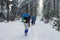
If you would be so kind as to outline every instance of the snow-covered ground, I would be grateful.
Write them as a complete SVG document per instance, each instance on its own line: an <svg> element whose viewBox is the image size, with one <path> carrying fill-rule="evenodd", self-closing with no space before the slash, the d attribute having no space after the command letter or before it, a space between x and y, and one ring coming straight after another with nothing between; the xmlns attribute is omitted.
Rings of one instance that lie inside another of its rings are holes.
<svg viewBox="0 0 60 40"><path fill-rule="evenodd" d="M3 22L0 23L0 40L60 40L60 32L56 31L55 29L51 28L51 25L50 24L46 24L43 22L38 19L40 18L37 18L36 23L36 24L32 26L31 24L31 28L30 26L28 34L26 37L24 34L24 26L22 22L20 20L12 22L7 23Z"/></svg>

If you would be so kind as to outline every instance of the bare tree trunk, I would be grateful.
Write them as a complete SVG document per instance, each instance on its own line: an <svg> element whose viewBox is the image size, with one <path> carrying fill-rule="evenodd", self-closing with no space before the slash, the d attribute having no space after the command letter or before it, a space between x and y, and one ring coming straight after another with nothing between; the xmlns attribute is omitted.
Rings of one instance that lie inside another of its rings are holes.
<svg viewBox="0 0 60 40"><path fill-rule="evenodd" d="M57 17L59 20L59 0L57 0ZM58 25L58 30L59 32L60 25Z"/></svg>
<svg viewBox="0 0 60 40"><path fill-rule="evenodd" d="M32 0L33 2L33 17L34 15L34 0Z"/></svg>
<svg viewBox="0 0 60 40"><path fill-rule="evenodd" d="M53 0L53 2L54 8L53 6L54 10L53 12L54 16L55 18L56 16L56 7L55 9L56 5L55 3L57 3L55 1L57 0Z"/></svg>
<svg viewBox="0 0 60 40"><path fill-rule="evenodd" d="M3 12L3 0L1 0L1 12Z"/></svg>
<svg viewBox="0 0 60 40"><path fill-rule="evenodd" d="M55 0L53 0L54 6L54 12L55 10Z"/></svg>
<svg viewBox="0 0 60 40"><path fill-rule="evenodd" d="M57 0L57 18L59 18L59 0Z"/></svg>
<svg viewBox="0 0 60 40"><path fill-rule="evenodd" d="M9 22L9 0L7 2L7 22Z"/></svg>

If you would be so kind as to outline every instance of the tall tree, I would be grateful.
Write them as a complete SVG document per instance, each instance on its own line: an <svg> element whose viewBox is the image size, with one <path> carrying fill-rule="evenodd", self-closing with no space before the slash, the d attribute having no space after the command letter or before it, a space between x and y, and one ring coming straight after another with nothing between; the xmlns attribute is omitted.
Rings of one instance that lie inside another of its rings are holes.
<svg viewBox="0 0 60 40"><path fill-rule="evenodd" d="M7 22L9 22L9 0L7 0Z"/></svg>
<svg viewBox="0 0 60 40"><path fill-rule="evenodd" d="M1 12L3 12L3 7L4 3L3 5L3 0L1 0Z"/></svg>
<svg viewBox="0 0 60 40"><path fill-rule="evenodd" d="M53 0L53 2L54 8L53 6L54 10L53 12L55 17L56 11L56 7L55 9L56 5L55 6L56 2L55 1L57 0Z"/></svg>
<svg viewBox="0 0 60 40"><path fill-rule="evenodd" d="M59 18L59 0L57 0L57 18Z"/></svg>

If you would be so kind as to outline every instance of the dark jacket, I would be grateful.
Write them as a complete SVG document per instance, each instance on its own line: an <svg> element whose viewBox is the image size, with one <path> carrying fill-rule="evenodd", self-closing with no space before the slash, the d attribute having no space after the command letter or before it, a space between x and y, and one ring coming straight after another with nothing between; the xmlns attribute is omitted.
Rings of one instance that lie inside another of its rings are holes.
<svg viewBox="0 0 60 40"><path fill-rule="evenodd" d="M23 23L29 23L30 21L30 16L28 17L24 17L24 21L25 20L27 21Z"/></svg>
<svg viewBox="0 0 60 40"><path fill-rule="evenodd" d="M33 20L31 21L33 21L37 20L36 19L35 15L34 17L33 15L31 19Z"/></svg>

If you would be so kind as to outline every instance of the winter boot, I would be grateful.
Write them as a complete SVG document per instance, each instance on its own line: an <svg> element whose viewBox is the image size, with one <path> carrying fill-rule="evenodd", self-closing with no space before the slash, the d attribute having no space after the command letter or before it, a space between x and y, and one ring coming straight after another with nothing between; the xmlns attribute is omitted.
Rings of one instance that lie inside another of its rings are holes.
<svg viewBox="0 0 60 40"><path fill-rule="evenodd" d="M25 36L27 36L27 34L28 30L25 30Z"/></svg>

